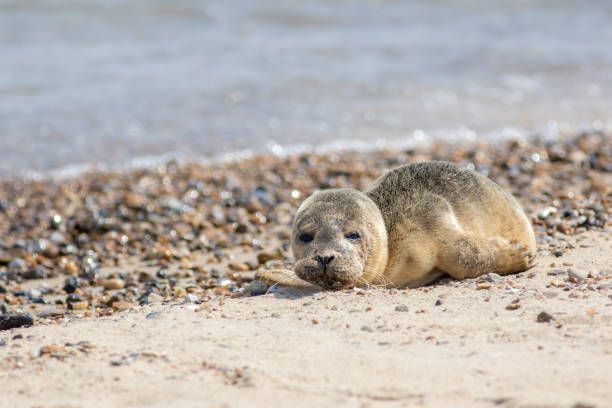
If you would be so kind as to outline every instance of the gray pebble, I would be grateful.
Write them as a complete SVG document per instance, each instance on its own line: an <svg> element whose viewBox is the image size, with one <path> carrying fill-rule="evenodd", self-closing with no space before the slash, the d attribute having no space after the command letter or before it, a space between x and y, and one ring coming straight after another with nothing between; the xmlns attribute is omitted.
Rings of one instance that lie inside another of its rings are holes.
<svg viewBox="0 0 612 408"><path fill-rule="evenodd" d="M400 312L408 312L409 310L408 306L403 304L395 307L395 311Z"/></svg>
<svg viewBox="0 0 612 408"><path fill-rule="evenodd" d="M267 293L268 287L266 284L261 281L257 280L252 280L247 286L247 292L248 292L250 296L256 296L263 295Z"/></svg>
<svg viewBox="0 0 612 408"><path fill-rule="evenodd" d="M151 319L160 316L162 313L158 311L154 312L152 312L146 315L146 319Z"/></svg>
<svg viewBox="0 0 612 408"><path fill-rule="evenodd" d="M33 317L28 313L23 313L19 314L8 315L6 314L0 315L0 330L6 330L23 326L29 326L33 325Z"/></svg>
<svg viewBox="0 0 612 408"><path fill-rule="evenodd" d="M368 326L365 325L361 327L361 331L369 332L373 332L372 328L371 328Z"/></svg>

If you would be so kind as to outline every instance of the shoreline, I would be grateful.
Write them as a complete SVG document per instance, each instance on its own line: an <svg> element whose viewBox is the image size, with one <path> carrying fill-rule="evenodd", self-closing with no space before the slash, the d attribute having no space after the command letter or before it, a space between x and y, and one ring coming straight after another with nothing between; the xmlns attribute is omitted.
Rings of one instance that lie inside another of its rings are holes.
<svg viewBox="0 0 612 408"><path fill-rule="evenodd" d="M84 406L163 406L178 401L189 407L208 400L210 406L236 405L252 399L256 406L282 406L282 396L306 406L315 403L347 405L372 404L443 406L454 403L478 406L511 406L530 404L605 406L609 383L605 368L612 363L612 243L612 138L609 134L591 133L552 143L520 140L457 146L441 142L409 151L344 152L325 155L258 156L238 163L199 164L170 162L152 169L87 174L68 180L0 180L0 306L4 315L31 314L35 325L0 331L0 365L3 369L2 386L15 404L63 403ZM288 232L297 205L315 189L333 187L365 188L386 169L421 160L449 160L484 173L516 196L534 225L538 243L537 266L529 271L505 277L490 276L464 281L443 280L425 288L401 290L374 288L329 292L306 292L293 288L277 288L266 296L248 296L266 292L252 282L258 272L292 268ZM370 365L378 377L361 376ZM94 400L95 393L109 395L107 402ZM538 322L541 311L551 315L549 320ZM342 382L348 366L350 383ZM318 351L327 362L313 358ZM418 379L402 383L402 376ZM408 313L394 309L404 304ZM466 366L471 375L460 376ZM543 357L544 366L535 365Z"/></svg>
<svg viewBox="0 0 612 408"><path fill-rule="evenodd" d="M612 134L612 119L597 118L592 123L563 130L558 129L550 134L541 125L538 130L507 126L497 129L479 133L464 127L453 129L442 128L429 130L417 129L408 137L393 137L370 140L359 140L339 139L332 142L315 144L297 141L289 145L281 144L272 139L265 142L265 147L261 149L240 148L219 154L205 153L194 155L178 151L135 157L126 162L113 163L104 161L89 163L74 163L59 167L52 167L44 171L28 169L0 172L0 180L10 181L15 180L43 181L50 180L61 182L94 173L127 173L137 171L154 171L156 167L169 163L175 163L180 166L191 164L202 166L226 165L260 157L275 157L280 159L292 156L309 155L325 156L331 154L375 154L381 151L402 151L419 149L427 150L436 144L460 144L470 146L481 142L489 144L517 141L528 143L554 143L561 144L570 143L579 134Z"/></svg>
<svg viewBox="0 0 612 408"><path fill-rule="evenodd" d="M456 146L441 142L408 151L345 152L322 155L259 156L238 162L207 164L167 162L154 168L117 172L84 173L81 177L63 180L0 180L0 267L1 293L20 291L19 283L72 277L70 292L90 292L95 287L121 291L125 296L117 301L134 302L146 293L168 300L186 295L188 289L199 296L216 295L225 287L236 296L246 294L247 285L258 269L291 268L289 245L290 224L299 203L314 190L323 188L352 187L363 190L387 169L409 162L429 160L448 160L483 173L516 196L531 220L539 242L553 242L556 236L572 235L589 230L608 230L612 223L612 140L609 134L590 133L577 136L563 144L511 140L495 145L480 141L468 145ZM71 311L75 302L88 311L112 308L112 301L101 302L90 295L88 299L76 295L62 303L58 298L52 300ZM9 305L45 304L44 294L22 291L4 302L3 310ZM116 272L130 264L146 270L140 274ZM173 290L180 279L184 290ZM51 291L41 287L39 292Z"/></svg>

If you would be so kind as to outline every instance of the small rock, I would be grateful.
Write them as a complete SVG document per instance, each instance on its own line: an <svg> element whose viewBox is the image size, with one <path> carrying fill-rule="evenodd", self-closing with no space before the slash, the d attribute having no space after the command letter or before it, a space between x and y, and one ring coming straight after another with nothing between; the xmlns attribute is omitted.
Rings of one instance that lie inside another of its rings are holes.
<svg viewBox="0 0 612 408"><path fill-rule="evenodd" d="M74 293L76 289L81 287L81 285L80 280L76 277L71 277L67 279L66 279L64 283L64 285L62 289L67 293L69 294Z"/></svg>
<svg viewBox="0 0 612 408"><path fill-rule="evenodd" d="M435 306L439 306L442 305L443 302L439 299L437 299L435 303Z"/></svg>
<svg viewBox="0 0 612 408"><path fill-rule="evenodd" d="M242 262L230 262L228 265L229 268L233 270L238 272L242 272L249 271L250 269L248 265L246 263Z"/></svg>
<svg viewBox="0 0 612 408"><path fill-rule="evenodd" d="M373 332L372 328L368 326L365 325L361 327L361 331L369 332Z"/></svg>
<svg viewBox="0 0 612 408"><path fill-rule="evenodd" d="M146 315L146 319L151 319L160 316L162 313L158 311L154 312L152 312Z"/></svg>
<svg viewBox="0 0 612 408"><path fill-rule="evenodd" d="M567 270L567 272L569 280L575 283L584 281L588 278L588 274L582 271L576 270L572 268L571 268Z"/></svg>
<svg viewBox="0 0 612 408"><path fill-rule="evenodd" d="M543 311L539 313L537 317L537 322L549 322L554 319L553 316L544 311Z"/></svg>
<svg viewBox="0 0 612 408"><path fill-rule="evenodd" d="M488 273L485 279L487 281L491 283L500 282L504 281L504 277L501 276L501 275L494 273Z"/></svg>
<svg viewBox="0 0 612 408"><path fill-rule="evenodd" d="M183 298L187 296L187 293L185 289L177 286L177 287L174 288L174 297L181 298Z"/></svg>
<svg viewBox="0 0 612 408"><path fill-rule="evenodd" d="M116 301L112 303L111 307L116 311L124 311L130 309L133 305L132 303L123 301Z"/></svg>
<svg viewBox="0 0 612 408"><path fill-rule="evenodd" d="M50 318L59 317L64 315L64 311L54 308L49 308L41 311L37 316L37 317L42 319L45 318Z"/></svg>
<svg viewBox="0 0 612 408"><path fill-rule="evenodd" d="M0 315L0 330L6 330L23 326L29 326L33 325L33 317L28 313L22 313L18 314L14 314L10 315L4 314Z"/></svg>
<svg viewBox="0 0 612 408"><path fill-rule="evenodd" d="M156 293L152 292L147 292L139 296L137 300L140 305L155 303L159 303L163 301L163 297Z"/></svg>
<svg viewBox="0 0 612 408"><path fill-rule="evenodd" d="M490 289L492 286L492 284L488 282L480 282L478 283L477 284L477 290Z"/></svg>
<svg viewBox="0 0 612 408"><path fill-rule="evenodd" d="M13 258L8 265L9 271L13 272L14 273L22 273L26 271L27 265L25 260L20 258Z"/></svg>
<svg viewBox="0 0 612 408"><path fill-rule="evenodd" d="M270 261L275 260L281 259L281 255L277 253L269 252L262 252L257 255L257 258L260 265Z"/></svg>
<svg viewBox="0 0 612 408"><path fill-rule="evenodd" d="M395 311L400 312L408 312L409 310L408 306L404 304L400 305L398 305L395 307Z"/></svg>
<svg viewBox="0 0 612 408"><path fill-rule="evenodd" d="M88 308L89 304L87 301L76 301L78 302L73 302L68 304L69 309L74 310L83 310Z"/></svg>
<svg viewBox="0 0 612 408"><path fill-rule="evenodd" d="M119 279L108 279L103 282L102 286L103 286L105 290L115 290L122 289L125 287L125 283L123 280Z"/></svg>
<svg viewBox="0 0 612 408"><path fill-rule="evenodd" d="M247 286L247 291L250 296L256 296L263 295L267 293L268 287L265 283L259 280L252 280Z"/></svg>
<svg viewBox="0 0 612 408"><path fill-rule="evenodd" d="M197 295L191 293L186 295L184 302L187 303L200 303L200 301Z"/></svg>
<svg viewBox="0 0 612 408"><path fill-rule="evenodd" d="M47 269L41 266L36 267L29 270L23 274L23 278L28 280L37 279L43 279L46 277L47 273Z"/></svg>

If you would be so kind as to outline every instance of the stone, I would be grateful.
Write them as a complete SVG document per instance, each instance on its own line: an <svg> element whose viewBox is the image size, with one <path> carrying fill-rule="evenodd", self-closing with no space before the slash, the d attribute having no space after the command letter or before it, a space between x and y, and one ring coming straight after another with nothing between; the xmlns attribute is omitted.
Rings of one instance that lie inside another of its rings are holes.
<svg viewBox="0 0 612 408"><path fill-rule="evenodd" d="M580 282L582 282L586 280L588 276L588 274L582 271L576 270L572 268L571 268L567 270L567 272L569 280L575 283Z"/></svg>
<svg viewBox="0 0 612 408"><path fill-rule="evenodd" d="M268 290L268 286L263 282L259 280L252 280L247 286L247 293L251 296L257 296L266 294Z"/></svg>
<svg viewBox="0 0 612 408"><path fill-rule="evenodd" d="M240 272L245 272L250 270L249 266L246 263L242 262L230 262L228 265L229 268L235 271Z"/></svg>
<svg viewBox="0 0 612 408"><path fill-rule="evenodd" d="M81 288L81 284L79 278L75 277L69 277L69 278L65 280L64 285L62 289L67 293L70 294L75 292L77 288Z"/></svg>
<svg viewBox="0 0 612 408"><path fill-rule="evenodd" d="M257 259L260 265L266 264L266 262L267 262L280 259L283 257L278 253L270 252L261 252L257 255Z"/></svg>
<svg viewBox="0 0 612 408"><path fill-rule="evenodd" d="M25 260L21 258L15 258L10 261L8 265L9 271L13 272L14 273L21 273L26 271L27 265Z"/></svg>
<svg viewBox="0 0 612 408"><path fill-rule="evenodd" d="M395 311L400 312L408 312L409 310L408 306L404 304L400 305L398 305L395 307Z"/></svg>
<svg viewBox="0 0 612 408"><path fill-rule="evenodd" d="M0 315L0 330L6 330L19 327L26 326L30 326L34 324L33 317L28 313L21 313L19 314L10 314L12 315L4 314Z"/></svg>
<svg viewBox="0 0 612 408"><path fill-rule="evenodd" d="M124 311L130 309L133 305L132 303L123 301L116 301L112 303L111 307L116 311Z"/></svg>
<svg viewBox="0 0 612 408"><path fill-rule="evenodd" d="M142 305L154 303L159 303L163 301L163 297L160 295L154 292L146 292L137 298L137 300L140 305Z"/></svg>
<svg viewBox="0 0 612 408"><path fill-rule="evenodd" d="M102 286L103 286L105 290L116 290L123 289L125 286L125 282L121 279L108 279L103 282Z"/></svg>
<svg viewBox="0 0 612 408"><path fill-rule="evenodd" d="M88 308L89 304L87 301L83 300L84 301L80 301L69 303L68 305L69 309L74 310L83 310Z"/></svg>
<svg viewBox="0 0 612 408"><path fill-rule="evenodd" d="M543 311L539 313L537 317L537 322L549 322L552 320L554 320L553 316L544 311Z"/></svg>
<svg viewBox="0 0 612 408"><path fill-rule="evenodd" d="M44 279L47 275L47 269L41 266L37 266L28 270L28 271L23 274L23 278L28 280L35 279Z"/></svg>
<svg viewBox="0 0 612 408"><path fill-rule="evenodd" d="M60 317L64 315L64 311L56 308L49 308L41 311L37 316L37 317L42 319L47 318L51 318Z"/></svg>

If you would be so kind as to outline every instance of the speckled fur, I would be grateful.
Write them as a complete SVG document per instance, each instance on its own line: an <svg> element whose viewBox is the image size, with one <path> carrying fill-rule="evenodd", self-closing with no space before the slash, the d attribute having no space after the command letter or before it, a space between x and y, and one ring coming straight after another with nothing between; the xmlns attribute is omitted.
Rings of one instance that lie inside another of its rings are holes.
<svg viewBox="0 0 612 408"><path fill-rule="evenodd" d="M456 279L473 278L489 272L505 274L523 271L532 266L535 249L535 239L531 225L517 201L492 181L477 173L446 162L427 162L407 165L392 170L379 178L370 188L363 192L351 189L324 190L314 194L302 203L296 215L292 236L292 247L296 261L296 273L301 278L324 287L335 289L352 285L379 284L395 287L415 287L428 284L446 273ZM333 261L323 268L316 260L317 256L333 256ZM348 242L345 235L358 230L362 238L357 242ZM313 242L301 243L298 237L306 231L313 235Z"/></svg>

